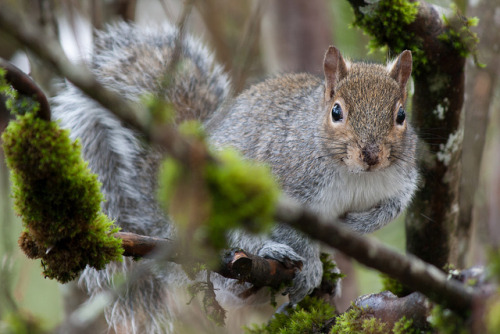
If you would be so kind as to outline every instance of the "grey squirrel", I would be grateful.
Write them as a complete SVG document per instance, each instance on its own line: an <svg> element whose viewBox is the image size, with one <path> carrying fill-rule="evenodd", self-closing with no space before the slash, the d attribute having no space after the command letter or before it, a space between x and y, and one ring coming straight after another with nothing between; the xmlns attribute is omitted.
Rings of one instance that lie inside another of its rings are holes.
<svg viewBox="0 0 500 334"><path fill-rule="evenodd" d="M406 85L411 73L411 53L407 50L386 67L382 65L346 62L335 47L329 47L324 60L324 79L308 74L280 75L253 86L234 98L229 98L231 85L227 76L202 44L189 36L183 37L180 60L183 64L176 73L173 83L166 88L161 85L179 32L168 24L160 28L143 28L121 22L97 34L90 67L100 82L136 103L145 93L164 97L173 103L179 120L196 118L204 123L213 149L231 146L241 151L245 157L269 164L286 194L322 214L337 218L357 232L367 233L382 227L401 213L408 204L416 188L418 176L415 159L416 135L407 121L404 108L406 100ZM160 237L175 238L175 225L156 202L156 174L161 157L159 152L145 144L137 133L121 124L113 115L69 84L52 102L54 115L82 144L84 157L92 171L98 174L106 200L102 208L123 230ZM177 264L166 264L160 269L152 261L150 270L127 286L127 291L106 308L106 319L117 332L138 333L157 333L172 332L170 297L171 292L189 281ZM258 255L284 261L302 261L304 265L286 292L292 304L297 303L320 284L323 269L319 257L319 245L302 234L278 223L269 236L257 236L235 231L230 236L230 244ZM241 299L239 293L249 288L249 284L239 284L213 273L211 277L220 303L225 307L269 301L268 292L263 289L249 298ZM78 282L94 297L113 284L114 274L132 271L138 264L124 258L123 264L111 263L102 272L87 267Z"/></svg>

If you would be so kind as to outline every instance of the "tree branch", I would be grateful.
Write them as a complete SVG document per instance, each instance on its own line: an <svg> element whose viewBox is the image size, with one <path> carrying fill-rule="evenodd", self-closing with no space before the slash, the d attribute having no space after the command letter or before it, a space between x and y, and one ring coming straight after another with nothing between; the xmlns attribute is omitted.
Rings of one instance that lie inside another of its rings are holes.
<svg viewBox="0 0 500 334"><path fill-rule="evenodd" d="M425 148L425 159L421 159L419 166L424 179L407 212L406 219L407 251L439 267L449 263L452 238L458 222L458 198L461 169L459 161L462 147L463 123L461 119L464 95L464 54L469 46L463 41L450 41L451 36L455 36L464 24L456 17L452 17L446 24L434 6L424 1L418 1L418 12L413 22L401 27L401 40L412 45L400 45L397 38L389 39L384 35L384 31L371 31L379 43L385 43L393 51L400 52L402 48L412 49L418 57L414 57L414 82L415 90L412 103L412 121L421 137L421 143ZM376 2L364 0L349 0L358 18L368 16L372 22L387 20L382 16L375 11L382 2ZM414 36L409 40L403 37ZM408 0L414 4L417 0ZM453 30L453 34L445 35Z"/></svg>
<svg viewBox="0 0 500 334"><path fill-rule="evenodd" d="M50 121L51 115L50 111L50 107L46 96L42 90L30 77L18 68L4 59L0 58L0 67L6 70L5 78L12 86L16 90L21 94L32 97L39 103L39 109L38 113L39 117L45 120Z"/></svg>
<svg viewBox="0 0 500 334"><path fill-rule="evenodd" d="M465 58L456 50L438 37L453 27L447 27L435 9L424 1L420 1L419 10L416 20L409 26L410 30L423 40L423 50L429 61L430 69L414 76L415 91L412 102L413 108L412 121L420 132L425 132L422 139L429 151L420 167L425 179L409 209L406 217L407 235L407 251L441 268L448 263L456 263L456 256L451 254L453 238L458 223L459 209L459 186L461 171L460 157L462 150L462 138L464 125L461 121L463 109L464 93L464 74ZM442 86L436 89L436 83Z"/></svg>
<svg viewBox="0 0 500 334"><path fill-rule="evenodd" d="M369 238L363 237L339 225L337 219L327 219L316 214L289 199L281 199L277 206L275 216L277 221L287 224L328 245L338 249L347 255L351 256L363 264L392 276L404 284L420 291L433 300L442 303L455 310L460 311L470 310L473 300L481 300L480 295L471 288L452 280L447 280L447 276L438 269L413 256L404 256ZM201 153L204 158L216 161L214 157L209 154L207 149L191 143L183 139L173 127L164 128L161 136L153 135L145 125L135 116L136 106L127 103L125 99L102 86L91 74L88 70L71 64L64 56L63 52L55 52L59 47L50 48L56 43L36 34L28 22L21 22L18 17L4 6L0 6L0 30L4 31L35 53L44 61L54 67L59 74L70 79L73 83L91 97L100 103L125 122L146 134L146 136L164 148L170 155L186 165L189 165L189 156L195 152Z"/></svg>
<svg viewBox="0 0 500 334"><path fill-rule="evenodd" d="M263 258L249 253L241 249L233 249L225 253L221 258L221 263L219 268L214 271L227 278L235 279L253 284L256 289L265 286L277 288L291 281L295 275L296 271L301 269L302 263L288 266L276 260ZM166 260L178 263L179 259L175 252L175 246L173 241L166 239L146 236L125 232L119 232L114 234L115 237L122 239L122 244L124 251L123 256L142 257L153 257L163 250L168 249L174 251L168 252L169 256Z"/></svg>

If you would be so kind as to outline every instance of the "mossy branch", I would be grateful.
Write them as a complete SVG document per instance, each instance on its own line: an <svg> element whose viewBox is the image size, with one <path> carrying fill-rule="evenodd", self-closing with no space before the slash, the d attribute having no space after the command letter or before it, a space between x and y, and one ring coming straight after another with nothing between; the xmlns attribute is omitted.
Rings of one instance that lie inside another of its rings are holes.
<svg viewBox="0 0 500 334"><path fill-rule="evenodd" d="M461 154L464 126L462 118L464 95L464 74L465 56L475 53L477 38L469 29L475 20L462 20L456 15L451 19L444 19L434 6L425 1L407 0L382 0L378 1L356 0L349 0L355 12L357 24L371 34L377 46L386 46L395 53L410 49L414 57L414 93L412 101L412 122L419 133L426 133L420 144L425 153L420 162L420 169L424 178L406 216L406 243L408 252L414 254L428 262L442 268L448 262L455 263L457 249L452 249L453 237L457 230L459 212L458 208L459 188L461 169L459 162ZM397 29L384 29L386 24Z"/></svg>

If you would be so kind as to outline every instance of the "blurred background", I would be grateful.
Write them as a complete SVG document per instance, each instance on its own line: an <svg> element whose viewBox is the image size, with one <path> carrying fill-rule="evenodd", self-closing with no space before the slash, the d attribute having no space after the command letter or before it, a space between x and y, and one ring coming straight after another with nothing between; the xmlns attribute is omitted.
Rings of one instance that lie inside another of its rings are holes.
<svg viewBox="0 0 500 334"><path fill-rule="evenodd" d="M354 17L350 4L345 0L275 0L269 1L247 0L200 0L192 2L192 9L186 25L187 32L199 38L212 50L231 76L237 92L276 73L308 71L322 76L322 58L329 44L335 44L348 59L385 62L387 58L395 56L383 51L369 53L367 46L369 39L360 29L352 27ZM478 34L485 40L479 46L479 60L487 65L484 71L468 63L466 105L478 93L485 101L483 106L484 128L477 130L473 140L476 146L468 147L464 141L464 160L468 150L485 150L481 159L474 158L472 162L473 173L479 173L479 191L466 190L474 205L470 208L475 227L471 236L472 245L466 260L467 265L484 263L484 246L490 244L497 234L493 233L498 216L500 150L497 76L499 44L493 33L487 34L487 20L500 20L500 8L497 1L490 2L492 11L480 11L477 6L480 0L430 1L447 9L453 4L469 16L479 16ZM91 54L94 29L103 29L107 24L120 20L133 21L140 25L156 25L165 21L178 22L185 2L177 0L109 0L105 1L51 0L9 1L25 18L38 24L45 32L58 38L68 56L75 62L85 61ZM45 330L53 329L63 320L64 310L62 296L68 288L41 276L40 262L26 259L17 246L17 239L22 228L20 220L13 213L9 187L9 178L0 147L0 320L15 306L41 320ZM342 312L356 296L381 291L380 275L337 254L337 261L346 274L342 296L337 303ZM11 61L33 77L49 96L57 95L57 79L34 57L15 44L7 37L0 34L0 56ZM372 236L403 253L405 249L404 218L400 218ZM9 117L4 105L0 102L0 133L5 127ZM263 321L267 318L245 314L243 322ZM471 170L464 169L465 183ZM464 166L471 166L471 161L463 161ZM265 312L273 312L268 307Z"/></svg>

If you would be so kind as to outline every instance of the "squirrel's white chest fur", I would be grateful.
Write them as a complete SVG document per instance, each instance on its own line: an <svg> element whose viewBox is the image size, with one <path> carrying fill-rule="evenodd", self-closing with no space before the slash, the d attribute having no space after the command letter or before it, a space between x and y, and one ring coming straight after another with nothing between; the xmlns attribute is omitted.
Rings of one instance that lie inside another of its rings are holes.
<svg viewBox="0 0 500 334"><path fill-rule="evenodd" d="M400 175L395 168L389 168L383 171L359 173L344 172L336 174L334 178L325 179L321 188L313 200L312 209L323 215L330 217L337 217L345 214L349 212L357 212L366 211L378 205L383 201L394 196L398 196L402 192L404 192L404 182L402 182Z"/></svg>

